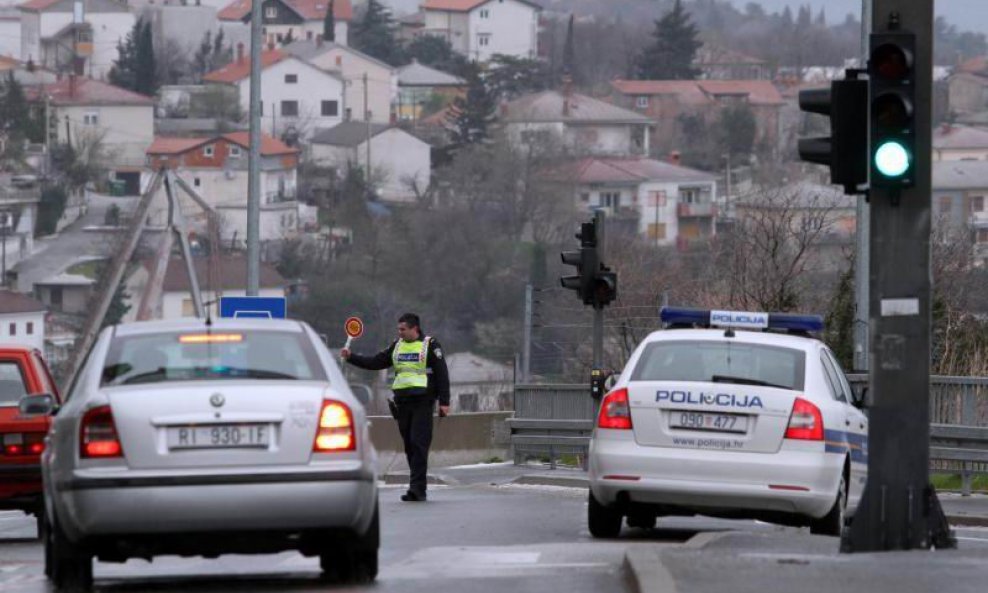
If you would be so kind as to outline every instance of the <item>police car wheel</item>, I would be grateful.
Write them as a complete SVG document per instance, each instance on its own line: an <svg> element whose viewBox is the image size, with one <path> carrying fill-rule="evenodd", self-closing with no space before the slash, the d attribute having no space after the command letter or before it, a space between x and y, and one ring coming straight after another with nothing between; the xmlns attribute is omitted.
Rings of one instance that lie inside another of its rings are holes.
<svg viewBox="0 0 988 593"><path fill-rule="evenodd" d="M836 500L830 511L823 517L812 522L810 528L811 533L821 535L836 536L840 536L845 524L845 518L847 487L845 478L842 472L842 474Z"/></svg>
<svg viewBox="0 0 988 593"><path fill-rule="evenodd" d="M592 536L598 538L613 538L618 536L620 532L623 518L623 515L615 509L605 506L598 502L591 491L589 494L588 505L588 524L589 530Z"/></svg>

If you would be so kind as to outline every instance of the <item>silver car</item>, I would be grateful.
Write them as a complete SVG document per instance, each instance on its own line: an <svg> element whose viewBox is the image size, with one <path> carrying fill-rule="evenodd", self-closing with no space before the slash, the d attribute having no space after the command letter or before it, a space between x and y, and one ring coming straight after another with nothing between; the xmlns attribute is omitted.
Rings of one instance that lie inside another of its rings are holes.
<svg viewBox="0 0 988 593"><path fill-rule="evenodd" d="M326 578L338 582L371 581L377 574L379 538L376 461L364 408L352 393L331 354L308 325L296 321L224 319L132 323L104 329L54 420L42 462L46 509L44 535L46 572L59 588L88 588L92 582L92 560L116 562L167 554L211 557L231 553L272 553L294 549L307 556L318 556Z"/></svg>

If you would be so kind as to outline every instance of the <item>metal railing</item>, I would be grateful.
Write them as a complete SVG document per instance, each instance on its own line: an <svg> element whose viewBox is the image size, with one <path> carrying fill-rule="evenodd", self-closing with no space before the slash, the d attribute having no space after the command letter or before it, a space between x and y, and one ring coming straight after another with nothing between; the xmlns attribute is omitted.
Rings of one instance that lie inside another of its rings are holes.
<svg viewBox="0 0 988 593"><path fill-rule="evenodd" d="M514 406L515 416L507 421L510 430L512 450L515 463L519 464L531 457L548 458L551 468L555 469L559 455L573 455L584 465L596 410L596 403L590 396L589 386L576 384L558 384L554 385L516 385L514 391Z"/></svg>

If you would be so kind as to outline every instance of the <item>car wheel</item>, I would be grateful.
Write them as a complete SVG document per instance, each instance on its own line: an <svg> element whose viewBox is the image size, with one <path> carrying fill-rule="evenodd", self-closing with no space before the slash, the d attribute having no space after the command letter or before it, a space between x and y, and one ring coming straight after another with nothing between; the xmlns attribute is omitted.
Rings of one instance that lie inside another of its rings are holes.
<svg viewBox="0 0 988 593"><path fill-rule="evenodd" d="M591 490L588 500L588 524L589 530L592 536L598 538L613 538L619 535L623 518L623 515L615 509L607 507L598 502Z"/></svg>
<svg viewBox="0 0 988 593"><path fill-rule="evenodd" d="M64 591L88 591L92 586L93 577L92 572L92 556L79 546L68 539L52 517L46 523L48 548L50 552L50 566L51 578L57 590Z"/></svg>
<svg viewBox="0 0 988 593"><path fill-rule="evenodd" d="M811 533L821 535L840 536L845 525L845 521L847 490L846 480L843 473L842 473L836 499L833 506L828 513L824 517L812 521L810 527Z"/></svg>
<svg viewBox="0 0 988 593"><path fill-rule="evenodd" d="M355 542L331 546L320 554L320 566L323 572L323 577L330 582L343 584L356 583L368 583L374 581L378 573L378 557L380 537L379 510L376 505L374 515L367 531Z"/></svg>
<svg viewBox="0 0 988 593"><path fill-rule="evenodd" d="M645 514L640 514L636 515L629 515L627 518L627 525L632 528L637 528L649 530L655 528L657 522L657 518L655 515Z"/></svg>

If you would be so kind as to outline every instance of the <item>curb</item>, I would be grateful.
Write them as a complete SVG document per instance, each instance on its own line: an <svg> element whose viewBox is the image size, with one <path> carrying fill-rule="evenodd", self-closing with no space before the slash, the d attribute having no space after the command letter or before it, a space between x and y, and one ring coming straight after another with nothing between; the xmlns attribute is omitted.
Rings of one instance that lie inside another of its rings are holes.
<svg viewBox="0 0 988 593"><path fill-rule="evenodd" d="M590 482L587 478L575 476L547 476L539 474L531 474L517 477L510 482L511 484L526 485L535 485L565 487L576 488L588 488Z"/></svg>
<svg viewBox="0 0 988 593"><path fill-rule="evenodd" d="M671 574L662 561L662 554L655 550L638 549L634 547L625 552L624 565L628 571L633 589L638 593L677 593L676 583Z"/></svg>
<svg viewBox="0 0 988 593"><path fill-rule="evenodd" d="M956 527L970 526L977 527L988 527L988 517L984 516L966 515L947 515L947 520L950 525Z"/></svg>
<svg viewBox="0 0 988 593"><path fill-rule="evenodd" d="M387 485L407 485L409 481L409 474L386 474L378 477L379 481L383 481ZM427 474L427 485L452 485L456 482L444 476L432 474Z"/></svg>

